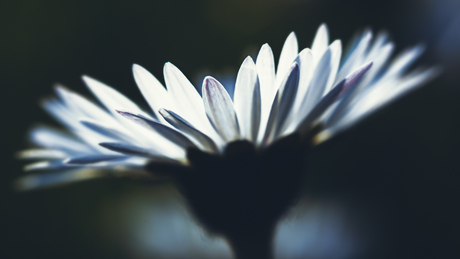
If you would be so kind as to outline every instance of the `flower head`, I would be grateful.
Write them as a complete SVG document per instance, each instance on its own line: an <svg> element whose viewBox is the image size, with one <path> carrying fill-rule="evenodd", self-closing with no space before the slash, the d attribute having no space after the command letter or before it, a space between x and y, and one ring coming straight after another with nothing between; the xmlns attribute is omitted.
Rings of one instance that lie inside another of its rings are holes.
<svg viewBox="0 0 460 259"><path fill-rule="evenodd" d="M266 148L281 137L297 132L304 132L316 125L321 125L322 132L315 139L319 143L352 125L373 111L431 78L437 71L432 68L405 72L424 50L419 46L408 49L395 58L391 59L394 46L385 33L378 34L373 40L372 32L366 31L356 38L348 53L342 59L342 46L339 39L329 44L327 26L321 25L311 47L299 51L295 34L291 32L283 46L276 71L273 52L267 43L262 46L255 62L250 56L244 60L237 75L233 102L222 84L212 77L206 77L202 83L202 97L182 72L170 62L164 65L165 87L151 74L139 65L133 65L134 78L143 95L152 109L151 113L145 111L116 90L87 76L82 76L85 83L106 109L61 86L55 87L59 98L46 100L43 104L44 108L70 130L71 136L46 127L35 128L30 135L32 140L40 149L28 150L21 153L21 157L46 160L27 166L27 170L59 168L66 169L89 168L139 168L149 161L164 161L187 164L186 148L195 148L209 153L222 154L227 144L237 140L247 140L259 148Z"/></svg>

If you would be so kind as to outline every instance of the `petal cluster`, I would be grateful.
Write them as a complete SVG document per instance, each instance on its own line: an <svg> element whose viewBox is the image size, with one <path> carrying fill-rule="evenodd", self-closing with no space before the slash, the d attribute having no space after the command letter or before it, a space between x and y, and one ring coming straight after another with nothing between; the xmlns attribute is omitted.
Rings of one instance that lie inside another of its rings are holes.
<svg viewBox="0 0 460 259"><path fill-rule="evenodd" d="M342 56L342 45L340 39L330 43L327 26L320 25L311 47L299 51L296 35L292 33L288 36L282 49L276 70L274 55L268 43L262 46L255 60L248 56L243 62L236 77L233 100L219 81L212 77L206 77L202 84L202 97L184 74L170 62L164 65L165 87L150 73L139 65L133 65L134 79L152 111L146 112L118 91L85 75L83 80L104 108L81 96L61 86L56 87L57 98L49 99L43 103L44 108L68 129L69 134L47 127L34 128L30 134L31 140L40 148L23 151L20 157L43 160L27 166L26 170L60 168L132 168L141 167L148 161L154 160L186 164L186 151L190 146L211 153L220 153L229 142L245 139L262 149L281 137L296 132L302 132L320 124L324 130L321 136L328 138L349 127L375 110L425 82L436 74L436 68L419 69L407 73L411 65L424 51L420 45L406 50L392 59L394 46L385 32L373 37L372 31L365 31L354 39L348 52Z"/></svg>

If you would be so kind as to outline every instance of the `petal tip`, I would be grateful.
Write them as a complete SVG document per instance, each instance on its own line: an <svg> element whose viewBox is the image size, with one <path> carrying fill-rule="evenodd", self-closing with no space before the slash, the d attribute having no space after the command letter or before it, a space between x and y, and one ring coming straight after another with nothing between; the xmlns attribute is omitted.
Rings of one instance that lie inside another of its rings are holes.
<svg viewBox="0 0 460 259"><path fill-rule="evenodd" d="M328 33L328 27L326 23L324 22L322 23L321 23L318 29L318 32L321 32L319 31L323 32Z"/></svg>
<svg viewBox="0 0 460 259"><path fill-rule="evenodd" d="M99 85L103 84L101 83L97 80L87 75L82 75L82 79L87 86L88 87L91 89L92 88L97 86L95 85Z"/></svg>
<svg viewBox="0 0 460 259"><path fill-rule="evenodd" d="M135 72L135 71L143 68L143 67L135 63L134 64L133 62L132 67L133 72Z"/></svg>
<svg viewBox="0 0 460 259"><path fill-rule="evenodd" d="M81 77L83 81L87 82L90 81L94 81L94 79L89 76L85 74L84 73Z"/></svg>
<svg viewBox="0 0 460 259"><path fill-rule="evenodd" d="M217 87L219 83L214 77L210 76L206 76L203 81L203 90L209 91L208 90L211 88L215 88Z"/></svg>
<svg viewBox="0 0 460 259"><path fill-rule="evenodd" d="M297 39L296 33L293 31L288 35L288 38L294 37L293 38Z"/></svg>
<svg viewBox="0 0 460 259"><path fill-rule="evenodd" d="M271 48L269 44L267 43L266 43L262 45L261 50L262 51L271 51Z"/></svg>
<svg viewBox="0 0 460 259"><path fill-rule="evenodd" d="M297 62L293 62L291 66L291 70L290 68L291 71L295 70L299 70L299 64ZM294 71L297 72L301 72L299 71Z"/></svg>
<svg viewBox="0 0 460 259"><path fill-rule="evenodd" d="M164 67L164 69L168 69L176 67L172 64L172 63L168 61L169 62L165 62Z"/></svg>
<svg viewBox="0 0 460 259"><path fill-rule="evenodd" d="M244 65L249 65L254 64L254 62L251 56L249 55L244 59L243 64Z"/></svg>
<svg viewBox="0 0 460 259"><path fill-rule="evenodd" d="M341 48L342 44L342 41L339 39L335 40L331 45L331 46L335 46L339 47L340 46Z"/></svg>
<svg viewBox="0 0 460 259"><path fill-rule="evenodd" d="M157 111L159 112L161 116L166 117L164 116L168 116L169 112L169 111L163 108L161 108Z"/></svg>

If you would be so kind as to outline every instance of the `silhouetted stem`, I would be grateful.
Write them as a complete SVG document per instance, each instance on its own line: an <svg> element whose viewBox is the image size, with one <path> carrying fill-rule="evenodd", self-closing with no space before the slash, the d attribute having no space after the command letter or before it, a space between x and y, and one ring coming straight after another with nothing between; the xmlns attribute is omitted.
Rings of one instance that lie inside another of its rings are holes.
<svg viewBox="0 0 460 259"><path fill-rule="evenodd" d="M273 259L272 246L272 242L273 232L271 229L266 231L261 231L258 233L249 233L243 234L233 237L228 238L234 253L236 259Z"/></svg>

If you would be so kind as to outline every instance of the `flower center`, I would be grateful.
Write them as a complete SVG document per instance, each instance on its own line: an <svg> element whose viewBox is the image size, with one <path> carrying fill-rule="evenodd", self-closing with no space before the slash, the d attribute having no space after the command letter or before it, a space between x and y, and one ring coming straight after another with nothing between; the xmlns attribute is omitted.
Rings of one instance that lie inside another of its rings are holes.
<svg viewBox="0 0 460 259"><path fill-rule="evenodd" d="M299 135L291 135L262 150L256 150L253 144L247 141L235 141L227 145L223 155L214 155L195 149L189 149L187 155L191 165L192 172L183 174L176 178L178 185L196 216L210 231L227 236L237 236L264 231L273 228L277 221L297 198L302 182L302 174L306 157L305 147L301 143Z"/></svg>

